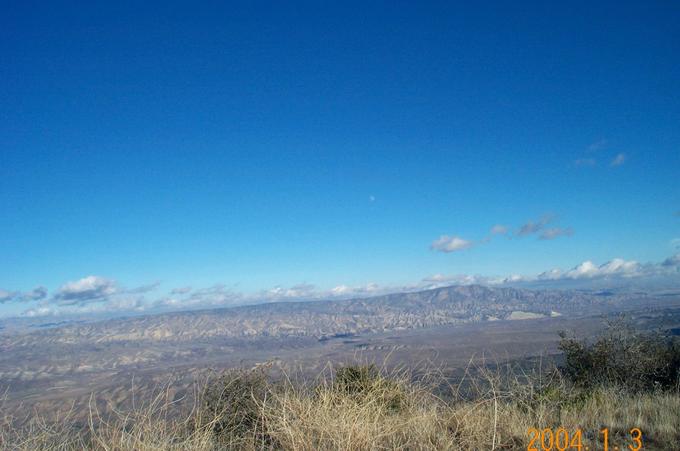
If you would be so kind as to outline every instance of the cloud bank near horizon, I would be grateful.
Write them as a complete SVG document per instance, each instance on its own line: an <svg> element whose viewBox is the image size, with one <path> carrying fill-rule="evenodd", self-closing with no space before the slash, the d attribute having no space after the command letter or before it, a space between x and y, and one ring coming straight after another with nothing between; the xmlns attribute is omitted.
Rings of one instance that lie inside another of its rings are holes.
<svg viewBox="0 0 680 451"><path fill-rule="evenodd" d="M156 282L144 286L126 289L110 278L92 275L66 283L50 297L46 288L41 286L25 293L0 289L0 303L18 302L34 304L21 314L29 317L46 316L169 311L257 304L290 301L310 301L357 298L397 292L406 292L437 288L446 286L479 284L493 286L562 283L589 283L597 281L605 281L613 287L620 286L632 281L641 281L662 278L680 286L680 252L667 258L660 262L643 264L635 261L616 258L599 265L587 260L567 270L556 268L533 275L509 275L498 277L463 274L446 275L436 274L425 277L415 283L400 285L380 285L374 282L361 285L338 285L329 289L321 288L309 283L301 283L290 287L276 286L270 289L249 293L240 292L223 284L202 288L182 287L170 289L164 294L148 297L150 293L158 290L160 284Z"/></svg>

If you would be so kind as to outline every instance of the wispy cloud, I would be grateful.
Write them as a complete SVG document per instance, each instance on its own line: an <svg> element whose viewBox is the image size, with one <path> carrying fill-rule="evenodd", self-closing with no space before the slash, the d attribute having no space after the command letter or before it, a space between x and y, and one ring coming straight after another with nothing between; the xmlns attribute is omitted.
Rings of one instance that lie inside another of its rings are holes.
<svg viewBox="0 0 680 451"><path fill-rule="evenodd" d="M28 292L20 293L19 300L23 302L38 301L42 300L46 298L48 294L47 288L43 286L39 286Z"/></svg>
<svg viewBox="0 0 680 451"><path fill-rule="evenodd" d="M0 304L3 304L11 301L15 299L19 293L14 291L11 291L0 289Z"/></svg>
<svg viewBox="0 0 680 451"><path fill-rule="evenodd" d="M192 287L188 286L184 287L180 287L172 289L170 292L171 295L180 295L189 293L192 289Z"/></svg>
<svg viewBox="0 0 680 451"><path fill-rule="evenodd" d="M159 281L133 288L124 291L129 294L139 294L148 293L153 291L157 289L161 284Z"/></svg>
<svg viewBox="0 0 680 451"><path fill-rule="evenodd" d="M492 227L490 231L491 235L504 235L508 233L508 227L504 225L500 224L497 224Z"/></svg>
<svg viewBox="0 0 680 451"><path fill-rule="evenodd" d="M154 301L151 307L167 309L179 309L220 307L291 301L310 301L328 299L342 299L375 295L391 291L386 287L382 287L374 283L356 286L344 285L339 285L327 290L323 290L310 283L301 283L289 287L279 286L249 294L235 291L221 284L202 289L193 290L190 294L165 297Z"/></svg>
<svg viewBox="0 0 680 451"><path fill-rule="evenodd" d="M555 221L557 217L552 214L546 214L537 220L532 220L523 224L515 231L510 235L510 228L502 224L497 224L492 227L486 237L475 241L464 239L459 236L442 235L431 243L430 249L441 252L450 253L460 251L491 242L495 236L502 235L520 237L535 235L541 240L552 240L559 237L568 237L574 235L574 230L570 227L560 227L556 226L548 228L547 226Z"/></svg>
<svg viewBox="0 0 680 451"><path fill-rule="evenodd" d="M547 214L536 221L529 221L522 225L515 234L515 235L520 237L535 234L542 231L545 227L547 225L551 223L555 220L555 216L551 214Z"/></svg>
<svg viewBox="0 0 680 451"><path fill-rule="evenodd" d="M680 253L675 255L668 258L663 261L662 265L666 267L676 267L680 268Z"/></svg>
<svg viewBox="0 0 680 451"><path fill-rule="evenodd" d="M567 237L571 236L575 233L571 227L563 227L555 226L547 228L547 226L553 223L558 219L554 214L546 214L539 219L534 221L529 221L524 224L513 234L518 237L523 237L531 235L538 235L538 240L551 240L560 237Z"/></svg>
<svg viewBox="0 0 680 451"><path fill-rule="evenodd" d="M474 245L474 243L457 236L442 235L431 244L430 249L438 251L448 253L459 251L470 248Z"/></svg>
<svg viewBox="0 0 680 451"><path fill-rule="evenodd" d="M539 236L539 239L544 240L551 240L559 237L564 236L568 237L573 235L573 229L569 227L568 228L555 227L549 228L542 231Z"/></svg>
<svg viewBox="0 0 680 451"><path fill-rule="evenodd" d="M600 139L592 143L588 146L588 150L592 152L594 152L605 149L608 145L608 140L604 139Z"/></svg>
<svg viewBox="0 0 680 451"><path fill-rule="evenodd" d="M424 282L433 283L451 282L457 276L449 276L439 273L434 274L434 275L426 277L422 279Z"/></svg>
<svg viewBox="0 0 680 451"><path fill-rule="evenodd" d="M47 297L48 292L46 288L42 286L39 286L30 291L24 292L14 291L0 290L0 304L11 302L24 302L37 301L42 300Z"/></svg>
<svg viewBox="0 0 680 451"><path fill-rule="evenodd" d="M579 158L574 161L574 165L578 167L591 167L596 165L597 163L595 159L593 158Z"/></svg>
<svg viewBox="0 0 680 451"><path fill-rule="evenodd" d="M244 302L243 295L232 290L223 284L217 284L210 287L193 290L184 288L173 289L170 296L157 299L152 305L153 307L168 308L215 307L213 306L236 305Z"/></svg>
<svg viewBox="0 0 680 451"><path fill-rule="evenodd" d="M627 159L627 156L623 153L618 153L612 160L610 164L610 166L619 166L625 163Z"/></svg>
<svg viewBox="0 0 680 451"><path fill-rule="evenodd" d="M607 157L599 152L610 147L608 140L604 139L600 139L592 143L587 148L587 152L591 155L580 157L574 160L574 166L579 167L595 167L598 163L598 159L603 159ZM627 161L628 157L625 153L619 151L609 162L609 166L613 167L620 166Z"/></svg>
<svg viewBox="0 0 680 451"><path fill-rule="evenodd" d="M574 166L579 167L593 167L597 165L597 159L592 155L608 147L608 140L604 139L600 139L590 144L586 149L590 156L580 157L574 160Z"/></svg>

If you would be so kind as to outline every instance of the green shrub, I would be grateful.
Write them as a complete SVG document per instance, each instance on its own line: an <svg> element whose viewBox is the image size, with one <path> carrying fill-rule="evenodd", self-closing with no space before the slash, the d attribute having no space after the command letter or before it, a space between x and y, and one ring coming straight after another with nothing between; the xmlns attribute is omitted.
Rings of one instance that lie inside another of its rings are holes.
<svg viewBox="0 0 680 451"><path fill-rule="evenodd" d="M333 382L333 386L335 390L349 395L362 395L368 393L373 387L376 381L381 377L375 365L350 365L341 367L336 371L335 378Z"/></svg>
<svg viewBox="0 0 680 451"><path fill-rule="evenodd" d="M403 384L397 379L387 378L382 375L375 365L350 365L339 368L336 372L332 387L334 391L340 394L344 397L352 398L359 402L366 402L369 400L382 406L387 410L393 412L401 410L404 406L406 397Z"/></svg>
<svg viewBox="0 0 680 451"><path fill-rule="evenodd" d="M260 369L250 370L239 369L226 371L208 381L202 393L201 426L209 426L219 441L232 443L236 440L257 437L263 431L263 405L270 391L270 386L266 372Z"/></svg>
<svg viewBox="0 0 680 451"><path fill-rule="evenodd" d="M609 325L609 328L592 343L570 337L563 332L560 333L560 348L564 354L564 363L560 368L561 373L576 386L587 388L608 385L618 386L634 392L647 391L659 389L665 390L678 387L680 372L680 345L671 338L652 333L644 334L635 331L622 320Z"/></svg>

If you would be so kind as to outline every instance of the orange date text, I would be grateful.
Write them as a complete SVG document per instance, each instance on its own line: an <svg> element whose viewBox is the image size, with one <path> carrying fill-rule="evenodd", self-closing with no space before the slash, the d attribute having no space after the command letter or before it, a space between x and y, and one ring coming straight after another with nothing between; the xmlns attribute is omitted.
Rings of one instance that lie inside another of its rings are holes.
<svg viewBox="0 0 680 451"><path fill-rule="evenodd" d="M527 451L565 451L570 450L589 451L589 447L583 445L583 433L581 429L576 429L572 431L560 427L556 429L548 428L543 429L529 428L527 431L529 442L527 447ZM609 429L605 428L599 431L595 447L593 451L597 450L610 451L624 451L626 450L637 451L641 450L643 446L642 437L642 431L638 428L634 428L630 429L626 442L614 444L610 443Z"/></svg>

